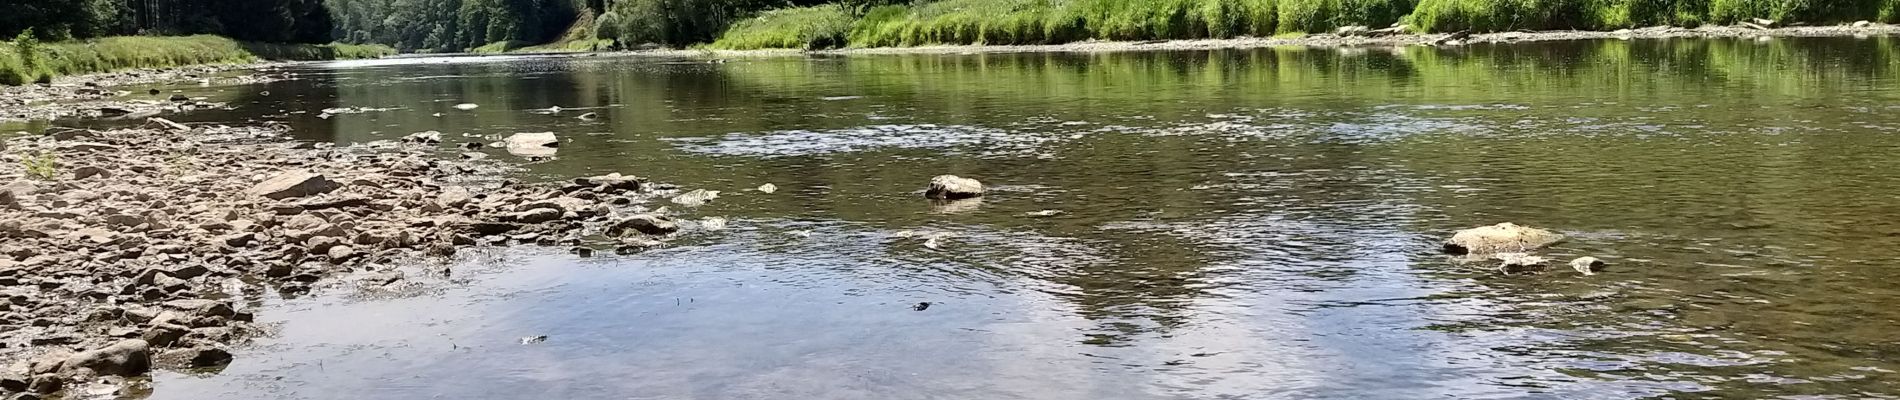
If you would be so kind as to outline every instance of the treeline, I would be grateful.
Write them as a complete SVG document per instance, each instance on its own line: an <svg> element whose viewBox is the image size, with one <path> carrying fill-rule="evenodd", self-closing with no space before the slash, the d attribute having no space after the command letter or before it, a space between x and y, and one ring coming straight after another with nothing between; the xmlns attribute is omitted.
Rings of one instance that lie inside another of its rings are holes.
<svg viewBox="0 0 1900 400"><path fill-rule="evenodd" d="M462 51L497 42L541 43L554 39L574 21L580 8L602 9L607 5L597 0L328 0L329 6L337 21L334 33L338 40L353 43L370 43L390 45L404 51Z"/></svg>
<svg viewBox="0 0 1900 400"><path fill-rule="evenodd" d="M287 43L326 43L332 41L333 19L323 0L21 0L0 8L0 37L12 38L30 30L38 39L52 41L128 35L180 35L213 34L244 41Z"/></svg>
<svg viewBox="0 0 1900 400"><path fill-rule="evenodd" d="M1130 40L1253 37L1325 32L1344 26L1384 27L1402 23L1415 32L1539 30L1608 30L1660 25L1693 27L1708 24L1732 24L1757 18L1787 23L1831 24L1857 21L1900 22L1900 0L938 0L899 5L824 4L771 11L726 26L713 21L694 25L702 29L724 29L715 47L739 49L776 47L901 46L932 44L1049 44L1094 39ZM651 13L628 12L617 16L634 20L626 26L653 26ZM652 34L620 31L622 39L651 40ZM746 0L703 0L712 3L747 5ZM661 36L657 43L680 43L678 38ZM634 3L670 1L666 0L620 0ZM678 24L669 20L657 24Z"/></svg>

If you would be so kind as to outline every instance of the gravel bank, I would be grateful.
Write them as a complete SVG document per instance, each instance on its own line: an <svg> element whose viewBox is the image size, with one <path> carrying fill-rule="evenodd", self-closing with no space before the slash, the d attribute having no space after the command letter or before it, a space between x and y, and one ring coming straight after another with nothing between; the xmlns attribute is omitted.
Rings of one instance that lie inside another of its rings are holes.
<svg viewBox="0 0 1900 400"><path fill-rule="evenodd" d="M442 146L489 145L485 143L442 143L440 134L430 132L343 148L277 139L288 130L280 126L186 126L154 118L145 127L110 131L51 129L47 134L6 138L0 161L0 364L0 393L52 393L82 385L108 391L152 369L213 367L231 360L228 347L260 332L246 306L261 295L302 293L346 275L368 288L403 283L401 266L428 265L469 246L538 245L571 247L585 256L600 248L632 252L659 245L684 225L645 205L652 198L675 195L676 189L617 174L546 184L520 184L503 178L508 165L474 156L443 160Z"/></svg>

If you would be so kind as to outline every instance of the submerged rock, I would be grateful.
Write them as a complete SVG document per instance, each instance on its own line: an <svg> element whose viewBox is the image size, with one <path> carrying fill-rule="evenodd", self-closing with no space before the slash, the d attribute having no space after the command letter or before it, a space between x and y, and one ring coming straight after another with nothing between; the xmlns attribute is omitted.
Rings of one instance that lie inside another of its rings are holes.
<svg viewBox="0 0 1900 400"><path fill-rule="evenodd" d="M1605 264L1602 260L1592 257L1586 256L1577 258L1569 262L1569 265L1575 270L1587 276L1596 274Z"/></svg>
<svg viewBox="0 0 1900 400"><path fill-rule="evenodd" d="M934 199L962 199L978 197L985 195L985 189L981 182L974 179L964 178L953 175L941 175L931 179L929 187L925 193L926 197Z"/></svg>
<svg viewBox="0 0 1900 400"><path fill-rule="evenodd" d="M517 133L506 138L502 143L507 152L514 155L532 157L546 157L555 155L560 142L553 132L535 132L533 133Z"/></svg>
<svg viewBox="0 0 1900 400"><path fill-rule="evenodd" d="M719 197L719 191L710 191L702 189L698 189L676 196L670 199L674 203L690 207L694 207L706 204L708 202Z"/></svg>
<svg viewBox="0 0 1900 400"><path fill-rule="evenodd" d="M653 214L638 214L613 222L608 229L609 233L618 236L634 232L650 235L660 236L677 232L679 228L676 223L665 217Z"/></svg>
<svg viewBox="0 0 1900 400"><path fill-rule="evenodd" d="M406 143L427 144L437 144L442 142L442 134L437 131L426 131L412 134L403 137L401 141Z"/></svg>
<svg viewBox="0 0 1900 400"><path fill-rule="evenodd" d="M1563 241L1564 235L1541 229L1521 226L1506 222L1495 225L1473 228L1459 231L1451 238L1444 243L1444 251L1451 254L1487 254L1507 252L1519 252L1538 249Z"/></svg>
<svg viewBox="0 0 1900 400"><path fill-rule="evenodd" d="M1500 261L1499 270L1507 274L1512 273L1538 271L1548 264L1549 260L1543 257L1531 255L1523 253L1499 253L1492 256L1494 260Z"/></svg>

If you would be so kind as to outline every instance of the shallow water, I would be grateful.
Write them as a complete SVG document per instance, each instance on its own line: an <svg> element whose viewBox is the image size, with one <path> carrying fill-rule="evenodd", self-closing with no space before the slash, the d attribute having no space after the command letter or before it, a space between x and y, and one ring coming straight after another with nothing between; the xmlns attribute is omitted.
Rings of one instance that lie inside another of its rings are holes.
<svg viewBox="0 0 1900 400"><path fill-rule="evenodd" d="M1900 43L1891 38L1774 41L1672 40L1544 43L1437 49L1273 49L1158 53L929 55L738 59L725 63L623 57L406 59L304 66L304 79L250 87L186 89L235 102L238 110L189 114L191 121L290 121L304 140L359 142L439 129L454 144L515 132L554 131L568 140L553 161L525 163L524 180L624 172L723 194L688 214L731 218L731 228L640 255L581 259L554 248L483 252L455 261L450 276L412 273L417 289L392 293L336 287L308 297L254 299L280 332L239 350L237 362L217 373L160 373L153 398L413 399L418 398L886 399L1363 398L1897 397L1900 393L1900 284L1891 278L1900 243L1900 83ZM1573 237L1543 254L1561 260L1589 254L1610 262L1608 271L1588 278L1560 267L1542 275L1503 275L1435 253L1451 230L1504 221L1553 228ZM924 181L944 173L980 178L995 190L982 201L937 205L919 197ZM319 110L344 106L392 109L319 118ZM949 234L927 247L913 232ZM767 182L781 188L772 195L749 190Z"/></svg>

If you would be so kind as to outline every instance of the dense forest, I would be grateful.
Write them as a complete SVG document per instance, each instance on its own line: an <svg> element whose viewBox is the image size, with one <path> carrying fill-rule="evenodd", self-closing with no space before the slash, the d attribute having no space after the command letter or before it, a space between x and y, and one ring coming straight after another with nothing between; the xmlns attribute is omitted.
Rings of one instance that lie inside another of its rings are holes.
<svg viewBox="0 0 1900 400"><path fill-rule="evenodd" d="M337 21L334 33L338 40L353 43L370 43L390 45L404 51L461 51L496 42L542 43L553 39L574 22L581 9L606 7L598 0L328 0L329 6Z"/></svg>
<svg viewBox="0 0 1900 400"><path fill-rule="evenodd" d="M332 41L335 20L322 0L27 0L7 6L4 13L0 13L0 36L13 37L30 29L42 40L61 40L123 35L174 35L215 34L245 41L289 43L326 43Z"/></svg>

